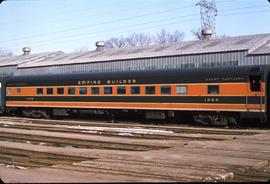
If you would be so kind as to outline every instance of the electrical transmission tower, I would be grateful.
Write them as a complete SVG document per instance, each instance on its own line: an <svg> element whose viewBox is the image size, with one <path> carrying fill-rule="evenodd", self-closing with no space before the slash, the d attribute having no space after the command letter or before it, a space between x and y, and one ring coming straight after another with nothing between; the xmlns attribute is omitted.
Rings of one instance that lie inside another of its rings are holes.
<svg viewBox="0 0 270 184"><path fill-rule="evenodd" d="M200 6L201 22L201 30L203 35L204 33L202 32L205 32L207 34L206 32L210 31L211 32L212 30L212 34L215 35L215 18L217 15L217 10L215 2L215 0L200 0L196 5L196 6Z"/></svg>

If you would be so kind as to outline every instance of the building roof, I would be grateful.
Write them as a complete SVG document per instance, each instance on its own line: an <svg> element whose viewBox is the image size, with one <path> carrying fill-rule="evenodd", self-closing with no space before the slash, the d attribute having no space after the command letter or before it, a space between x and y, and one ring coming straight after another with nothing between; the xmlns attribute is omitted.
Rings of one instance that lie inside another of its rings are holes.
<svg viewBox="0 0 270 184"><path fill-rule="evenodd" d="M252 52L250 53L255 55L264 54L270 54L270 41L269 39L266 43L256 49Z"/></svg>
<svg viewBox="0 0 270 184"><path fill-rule="evenodd" d="M254 35L250 35L231 37L227 37L216 39L207 40L185 41L175 43L171 44L165 44L144 46L125 48L106 49L102 51L93 51L81 53L77 53L63 54L62 52L58 52L39 54L35 55L31 54L27 56L23 56L9 57L3 60L2 61L0 57L0 66L11 64L18 64L18 68L36 67L71 64L75 64L97 62L108 61L123 60L144 58L161 57L169 56L186 55L200 54L209 53L226 52L235 51L246 51L250 54L259 54L266 53L270 54L270 34L258 34Z"/></svg>
<svg viewBox="0 0 270 184"><path fill-rule="evenodd" d="M49 52L37 54L22 55L16 56L0 57L0 67L11 66L22 64L33 63L33 64L35 63L44 61L49 60L57 56L64 54L63 52L59 51L55 52Z"/></svg>

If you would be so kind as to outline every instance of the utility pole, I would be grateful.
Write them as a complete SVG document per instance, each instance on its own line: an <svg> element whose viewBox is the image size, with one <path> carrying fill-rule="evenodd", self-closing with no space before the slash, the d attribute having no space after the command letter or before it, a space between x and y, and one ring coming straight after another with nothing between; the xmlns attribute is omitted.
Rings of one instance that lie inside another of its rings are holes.
<svg viewBox="0 0 270 184"><path fill-rule="evenodd" d="M215 27L215 18L217 15L217 10L215 2L215 0L200 0L196 5L196 6L200 6L201 23L201 27L202 35L207 37L205 38L208 39L211 37L211 36L216 34Z"/></svg>

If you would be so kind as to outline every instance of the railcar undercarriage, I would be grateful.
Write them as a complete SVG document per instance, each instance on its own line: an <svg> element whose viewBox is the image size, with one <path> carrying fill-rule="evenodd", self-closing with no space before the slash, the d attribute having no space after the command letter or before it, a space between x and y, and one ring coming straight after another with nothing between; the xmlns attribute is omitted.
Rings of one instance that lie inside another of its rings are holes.
<svg viewBox="0 0 270 184"><path fill-rule="evenodd" d="M171 120L175 119L186 121L190 121L200 124L204 125L221 126L228 126L233 127L240 124L240 113L232 113L210 112L199 112L193 113L195 112L175 111L170 111L132 110L119 110L97 109L59 109L53 108L55 109L45 108L16 108L14 109L6 109L6 114L12 114L21 115L30 118L42 118L49 119L53 116L56 117L60 116L73 117L84 114L85 115L94 115L103 116L109 118L113 121L120 117L132 118L132 117L136 118L140 118L160 120Z"/></svg>
<svg viewBox="0 0 270 184"><path fill-rule="evenodd" d="M240 122L240 120L239 115L235 114L230 114L214 113L208 112L210 113L201 112L203 113L199 113L193 114L193 118L196 123L199 123L205 125L212 125L229 126L235 126L239 124Z"/></svg>

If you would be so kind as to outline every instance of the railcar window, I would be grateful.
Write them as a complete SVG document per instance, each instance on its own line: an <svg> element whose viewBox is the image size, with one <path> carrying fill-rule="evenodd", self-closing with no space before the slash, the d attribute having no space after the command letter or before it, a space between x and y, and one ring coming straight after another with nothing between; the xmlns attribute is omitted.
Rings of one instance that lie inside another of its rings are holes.
<svg viewBox="0 0 270 184"><path fill-rule="evenodd" d="M85 87L80 87L79 90L79 94L85 94L83 95L87 94L87 88Z"/></svg>
<svg viewBox="0 0 270 184"><path fill-rule="evenodd" d="M99 87L92 87L91 90L91 94L99 94Z"/></svg>
<svg viewBox="0 0 270 184"><path fill-rule="evenodd" d="M132 86L131 89L131 94L140 94L140 87L138 86Z"/></svg>
<svg viewBox="0 0 270 184"><path fill-rule="evenodd" d="M104 94L112 94L112 87L104 87Z"/></svg>
<svg viewBox="0 0 270 184"><path fill-rule="evenodd" d="M161 94L171 94L171 87L169 86L161 86Z"/></svg>
<svg viewBox="0 0 270 184"><path fill-rule="evenodd" d="M126 94L126 87L122 86L118 86L120 87L117 87L117 94Z"/></svg>
<svg viewBox="0 0 270 184"><path fill-rule="evenodd" d="M70 95L74 95L75 93L75 87L69 87L68 90L68 94Z"/></svg>
<svg viewBox="0 0 270 184"><path fill-rule="evenodd" d="M155 94L155 86L146 86L145 89L145 94Z"/></svg>
<svg viewBox="0 0 270 184"><path fill-rule="evenodd" d="M250 90L253 91L261 91L261 77L259 76L251 76L249 77L250 83Z"/></svg>
<svg viewBox="0 0 270 184"><path fill-rule="evenodd" d="M16 88L16 92L19 93L21 93L21 88Z"/></svg>
<svg viewBox="0 0 270 184"><path fill-rule="evenodd" d="M38 95L43 95L43 88L37 88L37 92L36 90L37 94Z"/></svg>
<svg viewBox="0 0 270 184"><path fill-rule="evenodd" d="M57 94L60 95L64 94L64 88L57 88Z"/></svg>
<svg viewBox="0 0 270 184"><path fill-rule="evenodd" d="M188 87L186 86L177 86L176 89L176 94L187 94L188 92Z"/></svg>
<svg viewBox="0 0 270 184"><path fill-rule="evenodd" d="M11 88L8 88L7 95L7 96L11 96Z"/></svg>
<svg viewBox="0 0 270 184"><path fill-rule="evenodd" d="M219 94L219 86L217 85L209 85L208 88L208 94Z"/></svg>
<svg viewBox="0 0 270 184"><path fill-rule="evenodd" d="M53 93L53 88L49 88L45 89L47 90L47 95L52 95Z"/></svg>

